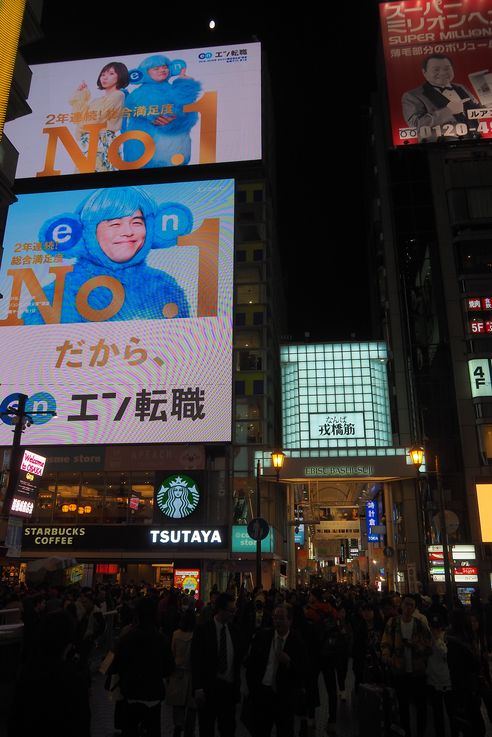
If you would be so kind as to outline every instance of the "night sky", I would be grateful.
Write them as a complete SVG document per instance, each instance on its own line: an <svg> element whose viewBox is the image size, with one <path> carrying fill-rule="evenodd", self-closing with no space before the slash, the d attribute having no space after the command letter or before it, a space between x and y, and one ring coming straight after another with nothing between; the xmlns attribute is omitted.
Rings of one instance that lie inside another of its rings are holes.
<svg viewBox="0 0 492 737"><path fill-rule="evenodd" d="M366 267L364 225L365 165L367 141L367 113L370 91L374 86L377 27L377 3L372 0L327 5L327 17L320 21L318 2L301 2L298 14L278 10L262 2L249 2L239 11L235 4L196 2L176 4L147 3L127 14L116 6L88 0L78 7L77 15L61 13L60 3L45 0L42 26L46 38L22 49L23 56L29 64L124 54L260 41L266 54L271 75L275 107L279 193L278 225L287 291L288 333L296 340L308 333L315 340L363 339L371 337L367 306L369 277ZM208 29L208 20L213 17L218 25L213 32Z"/></svg>

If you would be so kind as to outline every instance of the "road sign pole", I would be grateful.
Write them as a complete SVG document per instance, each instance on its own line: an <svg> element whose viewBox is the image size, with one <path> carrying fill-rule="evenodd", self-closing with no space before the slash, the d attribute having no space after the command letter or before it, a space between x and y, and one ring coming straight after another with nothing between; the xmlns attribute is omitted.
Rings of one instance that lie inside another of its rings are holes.
<svg viewBox="0 0 492 737"><path fill-rule="evenodd" d="M262 543L261 536L258 536L256 543L256 587L259 591L262 587L262 571L261 548ZM261 468L260 461L258 459L256 469L256 516L259 520L261 516L261 506L260 483L260 474Z"/></svg>

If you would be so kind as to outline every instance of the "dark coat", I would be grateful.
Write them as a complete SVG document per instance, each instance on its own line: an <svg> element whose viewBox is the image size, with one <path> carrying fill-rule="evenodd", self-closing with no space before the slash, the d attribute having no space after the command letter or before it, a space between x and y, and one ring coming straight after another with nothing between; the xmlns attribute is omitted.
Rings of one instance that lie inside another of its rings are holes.
<svg viewBox="0 0 492 737"><path fill-rule="evenodd" d="M202 689L206 692L213 687L218 675L218 656L216 621L212 619L195 628L191 649L192 683L193 691ZM234 651L233 665L234 685L237 699L239 699L240 683L240 670L243 658L242 639L236 625L227 625L231 637Z"/></svg>
<svg viewBox="0 0 492 737"><path fill-rule="evenodd" d="M298 633L291 630L285 642L283 652L287 654L291 661L289 666L279 664L276 672L275 689L280 699L294 704L299 701L301 691L305 688L307 673L306 648L304 641ZM252 696L260 689L267 665L272 641L275 633L273 629L258 631L253 639L246 665L246 679L249 691Z"/></svg>
<svg viewBox="0 0 492 737"><path fill-rule="evenodd" d="M165 695L164 679L174 671L175 665L169 644L166 638L153 626L135 626L122 636L116 648L115 657L112 666L112 673L119 673L119 685L122 695L127 699L149 701L162 700Z"/></svg>

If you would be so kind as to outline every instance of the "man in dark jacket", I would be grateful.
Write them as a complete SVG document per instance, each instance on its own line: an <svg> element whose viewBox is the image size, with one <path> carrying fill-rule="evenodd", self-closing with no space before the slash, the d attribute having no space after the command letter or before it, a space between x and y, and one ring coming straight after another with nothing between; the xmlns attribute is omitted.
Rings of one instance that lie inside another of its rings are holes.
<svg viewBox="0 0 492 737"><path fill-rule="evenodd" d="M275 607L273 614L273 629L259 629L252 642L246 666L246 679L255 718L253 728L253 737L270 737L274 723L277 734L283 737L293 737L295 712L301 705L304 694L307 666L305 656L305 645L299 634L292 630L292 610L288 604Z"/></svg>
<svg viewBox="0 0 492 737"><path fill-rule="evenodd" d="M198 627L194 633L191 650L192 672L192 686L197 707L200 737L215 737L215 722L221 737L235 737L235 711L240 689L240 668L242 660L241 637L233 622L236 609L234 596L226 592L218 595L215 604L215 614L213 618Z"/></svg>
<svg viewBox="0 0 492 737"><path fill-rule="evenodd" d="M126 702L125 718L121 737L135 737L141 727L145 727L148 737L161 737L161 704L165 695L164 679L174 671L175 665L168 641L157 629L157 602L154 598L144 597L137 601L135 608L137 623L127 633L122 636L116 648L115 657L111 672L119 674L119 687Z"/></svg>

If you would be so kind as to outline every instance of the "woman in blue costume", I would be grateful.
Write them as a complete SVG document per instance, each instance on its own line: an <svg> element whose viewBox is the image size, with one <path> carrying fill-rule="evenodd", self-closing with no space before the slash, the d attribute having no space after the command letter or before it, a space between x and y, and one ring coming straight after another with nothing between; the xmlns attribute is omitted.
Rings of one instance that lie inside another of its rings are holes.
<svg viewBox="0 0 492 737"><path fill-rule="evenodd" d="M156 205L144 191L131 187L98 190L92 193L80 207L78 213L82 227L82 241L76 248L77 260L72 271L66 275L60 323L77 323L98 320L98 311L89 320L77 309L76 298L82 286L90 279L97 277L111 277L122 285L124 291L122 303L115 313L102 319L106 321L141 320L189 317L189 306L184 292L175 279L163 271L149 266L145 260L152 247ZM111 289L103 284L92 289L87 296L87 302L92 310L103 311L116 299ZM22 317L26 325L45 324L36 304L32 303ZM54 286L54 281L44 288L47 299L53 304Z"/></svg>
<svg viewBox="0 0 492 737"><path fill-rule="evenodd" d="M125 118L124 131L138 130L148 133L155 143L155 151L152 157L143 168L185 165L189 163L191 155L191 130L198 120L198 112L183 112L183 106L195 102L201 90L200 83L185 76L186 67L182 66L178 76L173 82L169 81L175 68L181 65L177 62L171 62L166 56L154 55L145 59L139 66L137 72L142 84L129 94L126 100L126 108L132 111L129 117ZM142 143L137 140L131 139L124 142L124 161L134 161L140 158L143 152Z"/></svg>

